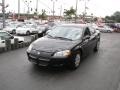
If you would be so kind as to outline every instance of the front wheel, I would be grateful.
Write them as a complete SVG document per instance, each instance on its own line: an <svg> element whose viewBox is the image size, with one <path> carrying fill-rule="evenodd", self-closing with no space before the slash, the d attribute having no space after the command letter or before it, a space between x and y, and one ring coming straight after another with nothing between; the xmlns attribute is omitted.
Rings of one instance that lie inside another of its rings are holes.
<svg viewBox="0 0 120 90"><path fill-rule="evenodd" d="M97 52L99 49L100 44L100 40L98 41L97 42L97 43L94 49L94 52Z"/></svg>
<svg viewBox="0 0 120 90"><path fill-rule="evenodd" d="M72 61L70 65L69 64L70 69L74 69L73 70L78 68L80 64L81 60L81 56L80 53L78 54L76 54Z"/></svg>
<svg viewBox="0 0 120 90"><path fill-rule="evenodd" d="M30 35L30 31L28 31L27 30L26 35Z"/></svg>

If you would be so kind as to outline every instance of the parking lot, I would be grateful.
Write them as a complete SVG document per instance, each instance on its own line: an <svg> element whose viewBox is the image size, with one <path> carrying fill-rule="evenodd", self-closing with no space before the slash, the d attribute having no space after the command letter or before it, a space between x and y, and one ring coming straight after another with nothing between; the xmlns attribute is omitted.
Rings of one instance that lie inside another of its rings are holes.
<svg viewBox="0 0 120 90"><path fill-rule="evenodd" d="M65 67L55 68L48 68L38 67L32 64L27 60L26 51L27 48L20 49L0 54L0 90L120 90L120 39L120 34L118 33L102 33L101 36L101 42L100 49L98 53L93 53L84 59L78 69L74 71L70 70Z"/></svg>

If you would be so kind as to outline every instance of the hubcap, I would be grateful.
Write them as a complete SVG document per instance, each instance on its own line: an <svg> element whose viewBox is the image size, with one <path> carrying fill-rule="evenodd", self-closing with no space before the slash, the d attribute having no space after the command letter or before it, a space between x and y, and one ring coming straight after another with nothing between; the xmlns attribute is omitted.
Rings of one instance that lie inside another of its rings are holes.
<svg viewBox="0 0 120 90"><path fill-rule="evenodd" d="M81 55L77 54L75 60L75 66L78 67L80 63L80 56Z"/></svg>
<svg viewBox="0 0 120 90"><path fill-rule="evenodd" d="M13 34L17 33L14 31L16 30L11 31L13 32Z"/></svg>

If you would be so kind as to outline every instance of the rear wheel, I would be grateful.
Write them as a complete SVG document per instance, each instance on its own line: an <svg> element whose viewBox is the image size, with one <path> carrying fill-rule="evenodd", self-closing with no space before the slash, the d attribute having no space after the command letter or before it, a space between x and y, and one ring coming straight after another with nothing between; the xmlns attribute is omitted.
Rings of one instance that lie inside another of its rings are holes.
<svg viewBox="0 0 120 90"><path fill-rule="evenodd" d="M78 68L80 64L81 60L81 56L79 52L78 54L76 54L72 61L70 65L69 64L70 69L74 69L73 70Z"/></svg>
<svg viewBox="0 0 120 90"><path fill-rule="evenodd" d="M14 30L13 29L12 34L16 34L16 31Z"/></svg>

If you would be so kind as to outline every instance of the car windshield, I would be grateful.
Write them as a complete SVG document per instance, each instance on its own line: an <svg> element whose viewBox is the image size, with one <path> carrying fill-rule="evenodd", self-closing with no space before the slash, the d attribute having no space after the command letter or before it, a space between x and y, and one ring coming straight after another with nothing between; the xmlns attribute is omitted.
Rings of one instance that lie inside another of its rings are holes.
<svg viewBox="0 0 120 90"><path fill-rule="evenodd" d="M82 28L80 27L76 27L72 26L74 27L70 26L59 26L51 30L48 34L48 36L50 36L54 38L68 39L71 40L76 40L80 39L80 38L82 34Z"/></svg>
<svg viewBox="0 0 120 90"><path fill-rule="evenodd" d="M7 28L14 28L18 25L9 25L7 26L5 27Z"/></svg>

